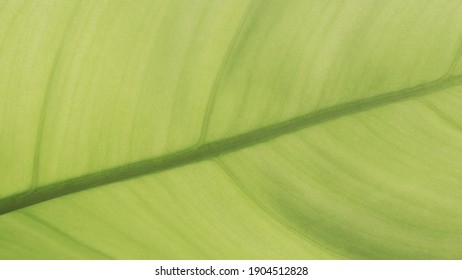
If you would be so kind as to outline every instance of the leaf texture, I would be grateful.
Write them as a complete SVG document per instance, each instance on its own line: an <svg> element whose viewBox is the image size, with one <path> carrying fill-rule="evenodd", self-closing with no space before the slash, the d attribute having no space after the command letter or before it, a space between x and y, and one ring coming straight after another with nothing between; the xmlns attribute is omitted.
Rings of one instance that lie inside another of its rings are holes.
<svg viewBox="0 0 462 280"><path fill-rule="evenodd" d="M462 63L462 2L454 1L138 1L5 1L0 4L0 183L0 259L395 259L460 259L462 255Z"/></svg>

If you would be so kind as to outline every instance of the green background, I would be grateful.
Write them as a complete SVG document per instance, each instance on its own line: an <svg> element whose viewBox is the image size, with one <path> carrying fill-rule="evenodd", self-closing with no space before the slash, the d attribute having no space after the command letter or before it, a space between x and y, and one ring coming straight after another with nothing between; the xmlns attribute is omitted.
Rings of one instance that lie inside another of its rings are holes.
<svg viewBox="0 0 462 280"><path fill-rule="evenodd" d="M216 1L69 0L0 1L0 259L462 259L462 41L462 1L365 1L234 0Z"/></svg>

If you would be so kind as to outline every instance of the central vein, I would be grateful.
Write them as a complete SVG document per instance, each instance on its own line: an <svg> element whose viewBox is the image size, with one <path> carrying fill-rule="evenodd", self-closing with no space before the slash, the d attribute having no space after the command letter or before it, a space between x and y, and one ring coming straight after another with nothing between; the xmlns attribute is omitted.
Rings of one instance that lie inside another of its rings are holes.
<svg viewBox="0 0 462 280"><path fill-rule="evenodd" d="M122 166L108 169L36 188L31 191L22 193L9 197L0 200L0 215L32 205L69 194L96 187L101 186L174 168L201 161L248 147L318 124L375 108L406 100L411 98L425 95L462 84L462 76L450 76L428 83L409 88L388 93L365 99L331 107L304 115L282 122L228 138L204 144L200 146L179 151L168 155L140 161Z"/></svg>

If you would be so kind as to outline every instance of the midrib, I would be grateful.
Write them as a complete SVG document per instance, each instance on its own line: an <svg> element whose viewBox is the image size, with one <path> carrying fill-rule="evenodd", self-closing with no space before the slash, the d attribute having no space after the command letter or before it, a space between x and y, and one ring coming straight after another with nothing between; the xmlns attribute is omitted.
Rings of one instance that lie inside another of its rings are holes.
<svg viewBox="0 0 462 280"><path fill-rule="evenodd" d="M242 149L315 125L339 118L417 97L426 95L455 86L462 85L462 75L445 77L432 82L401 90L390 92L373 97L330 107L285 121L228 138L204 144L200 146L183 150L163 156L140 161L122 166L112 168L35 188L30 191L17 194L0 200L0 215L42 202L80 191L159 172L197 162Z"/></svg>

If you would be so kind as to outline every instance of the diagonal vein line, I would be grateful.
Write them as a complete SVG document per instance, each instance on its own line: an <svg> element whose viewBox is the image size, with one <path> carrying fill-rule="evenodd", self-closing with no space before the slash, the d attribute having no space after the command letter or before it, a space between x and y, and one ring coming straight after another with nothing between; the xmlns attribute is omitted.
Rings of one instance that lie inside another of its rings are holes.
<svg viewBox="0 0 462 280"><path fill-rule="evenodd" d="M22 212L21 214L31 219L36 221L38 223L64 237L69 241L67 242L71 242L84 249L90 251L94 253L100 258L108 259L112 259L112 257L93 247L94 246L89 246L89 245L72 236L71 234L66 232L46 221L38 216L26 212Z"/></svg>
<svg viewBox="0 0 462 280"><path fill-rule="evenodd" d="M73 10L72 15L66 25L64 29L64 35L61 39L55 56L51 65L51 69L46 86L44 95L41 106L36 133L36 138L34 154L32 168L31 187L33 188L37 187L38 178L39 170L40 158L40 154L42 146L43 136L43 132L47 115L49 102L55 80L57 69L59 66L64 48L69 32L68 32L75 17L77 13L78 9L78 4Z"/></svg>
<svg viewBox="0 0 462 280"><path fill-rule="evenodd" d="M222 80L227 67L228 62L231 58L233 52L246 25L246 21L250 18L249 14L251 13L254 2L249 2L243 15L241 18L240 23L233 36L229 44L214 81L207 101L205 113L203 118L201 132L198 141L198 146L202 145L205 141L206 136L210 122L210 120L214 107L219 86Z"/></svg>
<svg viewBox="0 0 462 280"><path fill-rule="evenodd" d="M234 172L228 167L226 165L223 161L216 157L215 162L225 173L233 182L240 190L245 195L271 219L280 225L301 238L310 242L314 243L325 251L331 254L336 255L337 258L342 259L346 257L341 255L340 255L326 247L320 243L310 237L306 234L297 229L289 223L284 219L280 219L277 215L274 214L261 202L250 192L249 192L238 178Z"/></svg>
<svg viewBox="0 0 462 280"><path fill-rule="evenodd" d="M42 202L84 190L101 186L167 170L212 158L274 139L299 130L340 118L379 107L434 93L440 90L462 85L462 75L458 76L448 76L428 83L405 89L387 93L373 97L339 105L327 108L272 125L228 138L204 144L200 146L183 150L163 156L144 160L122 166L112 168L97 172L42 186L29 191L5 198L0 200L0 215Z"/></svg>

